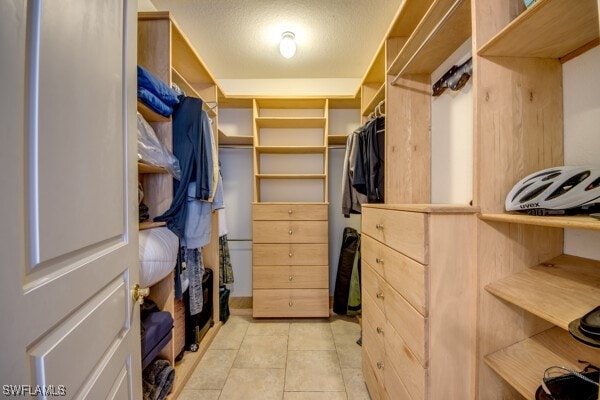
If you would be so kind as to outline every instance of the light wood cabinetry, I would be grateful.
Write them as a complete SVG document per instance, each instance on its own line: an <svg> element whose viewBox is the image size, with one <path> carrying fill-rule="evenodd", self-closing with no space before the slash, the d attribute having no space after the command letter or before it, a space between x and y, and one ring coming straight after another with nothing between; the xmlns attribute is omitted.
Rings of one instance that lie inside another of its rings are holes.
<svg viewBox="0 0 600 400"><path fill-rule="evenodd" d="M599 42L598 2L591 0L569 3L553 0L539 0L526 10L520 1L473 1L474 94L475 118L475 162L474 201L483 211L478 226L478 244L477 248L479 283L478 314L478 399L532 398L547 367L559 364L580 370L577 359L599 364L600 350L579 343L568 334L567 324L600 304L598 261L563 254L563 228L599 230L599 226L589 217L537 217L504 213L503 205L506 194L518 180L530 173L563 163L563 101L562 62L577 56Z"/></svg>
<svg viewBox="0 0 600 400"><path fill-rule="evenodd" d="M205 102L216 101L217 89L214 79L168 12L146 12L138 14L138 63L164 82L169 85L176 83L188 96L201 98ZM160 356L170 361L176 370L174 384L170 397L177 397L187 381L218 330L219 326L218 273L218 221L215 213L212 219L211 241L202 251L205 266L212 269L214 274L213 301L213 318L216 325L209 330L200 345L200 350L195 353L186 352L182 360L176 362L175 358L185 346L185 309L182 301L175 300L173 273L151 287L149 299L155 301L161 310L168 311L174 316L173 340L163 349ZM172 178L164 169L139 163L138 170L144 191L144 201L149 208L150 222L140 224L140 229L149 229L166 224L151 222L155 216L160 215L170 207L173 195ZM152 126L162 144L172 151L173 146L172 119L160 116L138 102L138 110ZM213 131L217 133L217 115L215 110L205 103L205 109L213 121Z"/></svg>
<svg viewBox="0 0 600 400"><path fill-rule="evenodd" d="M328 99L253 99L254 169L253 242L253 317L325 317L329 315L328 202Z"/></svg>
<svg viewBox="0 0 600 400"><path fill-rule="evenodd" d="M254 203L253 211L253 317L329 317L328 218L328 204L278 203L272 204Z"/></svg>
<svg viewBox="0 0 600 400"><path fill-rule="evenodd" d="M362 225L363 231L363 250L361 254L363 314L363 374L372 397L386 399L436 399L445 398L464 399L473 398L472 378L475 372L475 316L476 278L475 253L470 249L476 239L476 208L463 206L409 205L363 205Z"/></svg>
<svg viewBox="0 0 600 400"><path fill-rule="evenodd" d="M383 84L386 107L386 202L391 203L427 203L431 201L431 73L470 36L473 54L474 159L473 204L481 210L475 226L476 238L465 250L475 256L477 271L475 303L468 306L477 308L475 348L470 349L474 364L470 393L455 398L500 399L533 398L546 368L553 365L565 365L577 369L579 358L599 364L600 351L573 340L566 330L569 323L600 303L598 261L563 254L563 229L600 230L598 222L587 216L539 217L504 212L504 198L514 184L529 173L563 163L563 88L561 63L573 59L599 43L598 3L594 0L571 3L558 0L539 0L527 9L521 0L433 0L403 2L363 81L361 89L363 117L369 114L375 97L381 98L380 88ZM405 246L397 251L413 263L424 265L425 282L432 280L432 255L436 248L419 246L417 238L428 238L432 231L422 230L420 221L407 222L415 232L409 237L396 237L376 227L381 220L384 226L400 226L384 216L387 210L368 208L363 218L363 259L368 266L363 270L377 278L365 278L364 321L367 346L378 341L369 338L369 319L377 321L386 310L368 293L393 286L412 307L423 314L434 306L418 296L406 297L406 292L419 293L421 273L413 272L402 286L383 277L385 262L393 254L390 249L380 253L375 251L386 243L388 247ZM379 380L370 394L375 398L405 398L405 390L415 399L432 394L407 385L393 397L384 391L395 381L386 367L382 372L364 367L367 381ZM394 261L405 274L413 266L396 255ZM363 363L377 366L377 350L364 356ZM401 354L383 340L384 354ZM410 378L410 385L432 378L420 375ZM413 358L419 361L418 350L411 349ZM411 340L402 337L403 343L408 347Z"/></svg>

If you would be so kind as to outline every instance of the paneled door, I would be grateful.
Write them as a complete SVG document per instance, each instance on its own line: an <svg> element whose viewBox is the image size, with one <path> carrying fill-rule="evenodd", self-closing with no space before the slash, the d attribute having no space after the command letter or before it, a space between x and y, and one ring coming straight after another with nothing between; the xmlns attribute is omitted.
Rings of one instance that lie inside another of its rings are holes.
<svg viewBox="0 0 600 400"><path fill-rule="evenodd" d="M35 394L39 398L140 399L141 393L139 303L132 298L131 288L138 280L137 241L136 99L136 0L1 0L0 8L0 384L3 396Z"/></svg>

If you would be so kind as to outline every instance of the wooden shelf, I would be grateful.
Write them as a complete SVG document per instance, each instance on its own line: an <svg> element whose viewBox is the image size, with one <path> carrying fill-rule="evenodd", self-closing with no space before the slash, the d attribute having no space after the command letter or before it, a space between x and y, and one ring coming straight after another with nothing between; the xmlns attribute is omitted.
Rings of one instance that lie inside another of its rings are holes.
<svg viewBox="0 0 600 400"><path fill-rule="evenodd" d="M326 179L326 174L256 174L256 179Z"/></svg>
<svg viewBox="0 0 600 400"><path fill-rule="evenodd" d="M220 130L218 132L218 145L234 145L253 146L253 136L238 136L228 135Z"/></svg>
<svg viewBox="0 0 600 400"><path fill-rule="evenodd" d="M338 134L334 135L328 135L328 144L331 145L346 145L348 136L348 134L344 134L336 135Z"/></svg>
<svg viewBox="0 0 600 400"><path fill-rule="evenodd" d="M255 96L258 108L271 109L324 109L327 98L322 97L306 97L302 98L276 97L265 97Z"/></svg>
<svg viewBox="0 0 600 400"><path fill-rule="evenodd" d="M533 216L524 214L512 213L505 213L501 214L480 214L480 219L487 221L504 222L551 227L577 229L596 230L600 230L600 220L587 216Z"/></svg>
<svg viewBox="0 0 600 400"><path fill-rule="evenodd" d="M584 366L576 361L583 360L596 364L600 356L600 352L573 339L568 332L558 328L553 328L484 357L485 363L528 400L535 398L535 391L541 383L545 369L551 366L564 366L578 371Z"/></svg>
<svg viewBox="0 0 600 400"><path fill-rule="evenodd" d="M150 222L149 221L145 222L139 223L139 228L140 232L142 230L150 229L158 227L166 226L166 223L164 222Z"/></svg>
<svg viewBox="0 0 600 400"><path fill-rule="evenodd" d="M361 111L361 115L366 116L367 116L372 112L373 112L376 107L379 103L381 101L385 99L385 84L382 83L378 90L375 93L368 103L366 104L365 108Z"/></svg>
<svg viewBox="0 0 600 400"><path fill-rule="evenodd" d="M314 117L295 118L275 117L257 117L255 120L258 128L324 128L326 124L326 118Z"/></svg>
<svg viewBox="0 0 600 400"><path fill-rule="evenodd" d="M270 154L321 154L325 153L327 148L324 146L255 146L257 153Z"/></svg>
<svg viewBox="0 0 600 400"><path fill-rule="evenodd" d="M141 162L138 162L138 174L167 174L168 172L165 168Z"/></svg>
<svg viewBox="0 0 600 400"><path fill-rule="evenodd" d="M596 0L581 0L574 2L559 0L539 0L527 9L478 50L478 54L482 56L506 56L552 58L561 58L593 41L599 37L598 12L598 5Z"/></svg>
<svg viewBox="0 0 600 400"><path fill-rule="evenodd" d="M172 79L174 83L175 83L185 92L186 96L193 97L203 100L203 108L211 118L218 116L214 109L211 108L208 104L204 103L204 99L202 97L176 69L172 67Z"/></svg>
<svg viewBox="0 0 600 400"><path fill-rule="evenodd" d="M562 255L551 260L487 285L486 290L494 295L515 305L567 331L570 322L582 316L600 304L600 261L596 261L568 255Z"/></svg>
<svg viewBox="0 0 600 400"><path fill-rule="evenodd" d="M138 100L137 104L137 108L138 112L142 115L147 122L168 122L171 120L170 117L165 117L157 113L148 107L144 104Z"/></svg>
<svg viewBox="0 0 600 400"><path fill-rule="evenodd" d="M471 9L469 0L436 0L430 8L390 66L386 74L391 75L430 74L462 44L471 36Z"/></svg>

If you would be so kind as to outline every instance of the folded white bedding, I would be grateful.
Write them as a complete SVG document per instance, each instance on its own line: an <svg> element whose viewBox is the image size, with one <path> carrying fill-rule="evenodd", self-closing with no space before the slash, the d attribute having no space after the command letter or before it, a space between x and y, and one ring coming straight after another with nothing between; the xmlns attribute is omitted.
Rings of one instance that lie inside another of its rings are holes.
<svg viewBox="0 0 600 400"><path fill-rule="evenodd" d="M161 227L140 231L139 238L140 287L149 287L166 277L174 268L177 260L178 242L177 236L166 227Z"/></svg>

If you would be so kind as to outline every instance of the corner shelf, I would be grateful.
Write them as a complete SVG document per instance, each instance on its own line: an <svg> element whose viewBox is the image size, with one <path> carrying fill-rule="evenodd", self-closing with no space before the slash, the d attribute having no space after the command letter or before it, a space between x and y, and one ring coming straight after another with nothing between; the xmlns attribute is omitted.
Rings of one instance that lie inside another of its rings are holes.
<svg viewBox="0 0 600 400"><path fill-rule="evenodd" d="M368 103L362 111L361 109L361 115L363 116L367 116L372 112L373 112L379 102L385 99L385 85L386 84L382 83Z"/></svg>
<svg viewBox="0 0 600 400"><path fill-rule="evenodd" d="M258 128L325 128L326 122L326 118L322 117L307 117L297 118L275 117L258 117L254 119Z"/></svg>
<svg viewBox="0 0 600 400"><path fill-rule="evenodd" d="M326 179L326 174L256 174L256 179Z"/></svg>
<svg viewBox="0 0 600 400"><path fill-rule="evenodd" d="M142 115L147 122L168 122L171 120L170 117L165 117L157 113L141 102L139 100L137 103L137 108L138 112Z"/></svg>
<svg viewBox="0 0 600 400"><path fill-rule="evenodd" d="M220 130L218 132L218 145L232 145L253 146L253 136L242 136L228 135Z"/></svg>
<svg viewBox="0 0 600 400"><path fill-rule="evenodd" d="M325 153L327 148L324 146L255 146L257 153L262 154L321 154Z"/></svg>
<svg viewBox="0 0 600 400"><path fill-rule="evenodd" d="M503 214L480 214L480 219L487 221L514 223L541 226L576 229L596 230L600 230L600 221L591 217L582 215L578 216L534 216L523 214L501 213Z"/></svg>
<svg viewBox="0 0 600 400"><path fill-rule="evenodd" d="M593 260L567 255L562 255L549 261L514 274L490 284L485 287L488 292L521 308L567 331L570 322L580 317L596 307L600 304L600 261Z"/></svg>
<svg viewBox="0 0 600 400"><path fill-rule="evenodd" d="M596 364L600 357L600 353L570 337L569 333L559 328L552 328L543 332L493 353L484 357L485 363L523 396L528 399L535 399L535 391L541 383L544 372L546 368L557 365L579 370L583 366L576 361L583 360Z"/></svg>
<svg viewBox="0 0 600 400"><path fill-rule="evenodd" d="M387 74L399 76L411 74L430 74L462 44L471 36L471 9L469 0L436 0L430 8L388 69Z"/></svg>
<svg viewBox="0 0 600 400"><path fill-rule="evenodd" d="M140 232L142 230L150 229L158 227L166 226L166 223L164 222L141 222L143 223L139 223L139 228Z"/></svg>
<svg viewBox="0 0 600 400"><path fill-rule="evenodd" d="M331 145L346 145L347 142L348 134L341 134L339 135L328 135L328 144Z"/></svg>
<svg viewBox="0 0 600 400"><path fill-rule="evenodd" d="M560 58L586 45L599 37L598 16L598 6L596 0L581 0L574 2L559 0L538 0L480 48L478 54L482 56L506 56L552 58Z"/></svg>
<svg viewBox="0 0 600 400"><path fill-rule="evenodd" d="M138 174L167 174L168 172L165 168L141 162L138 162Z"/></svg>

